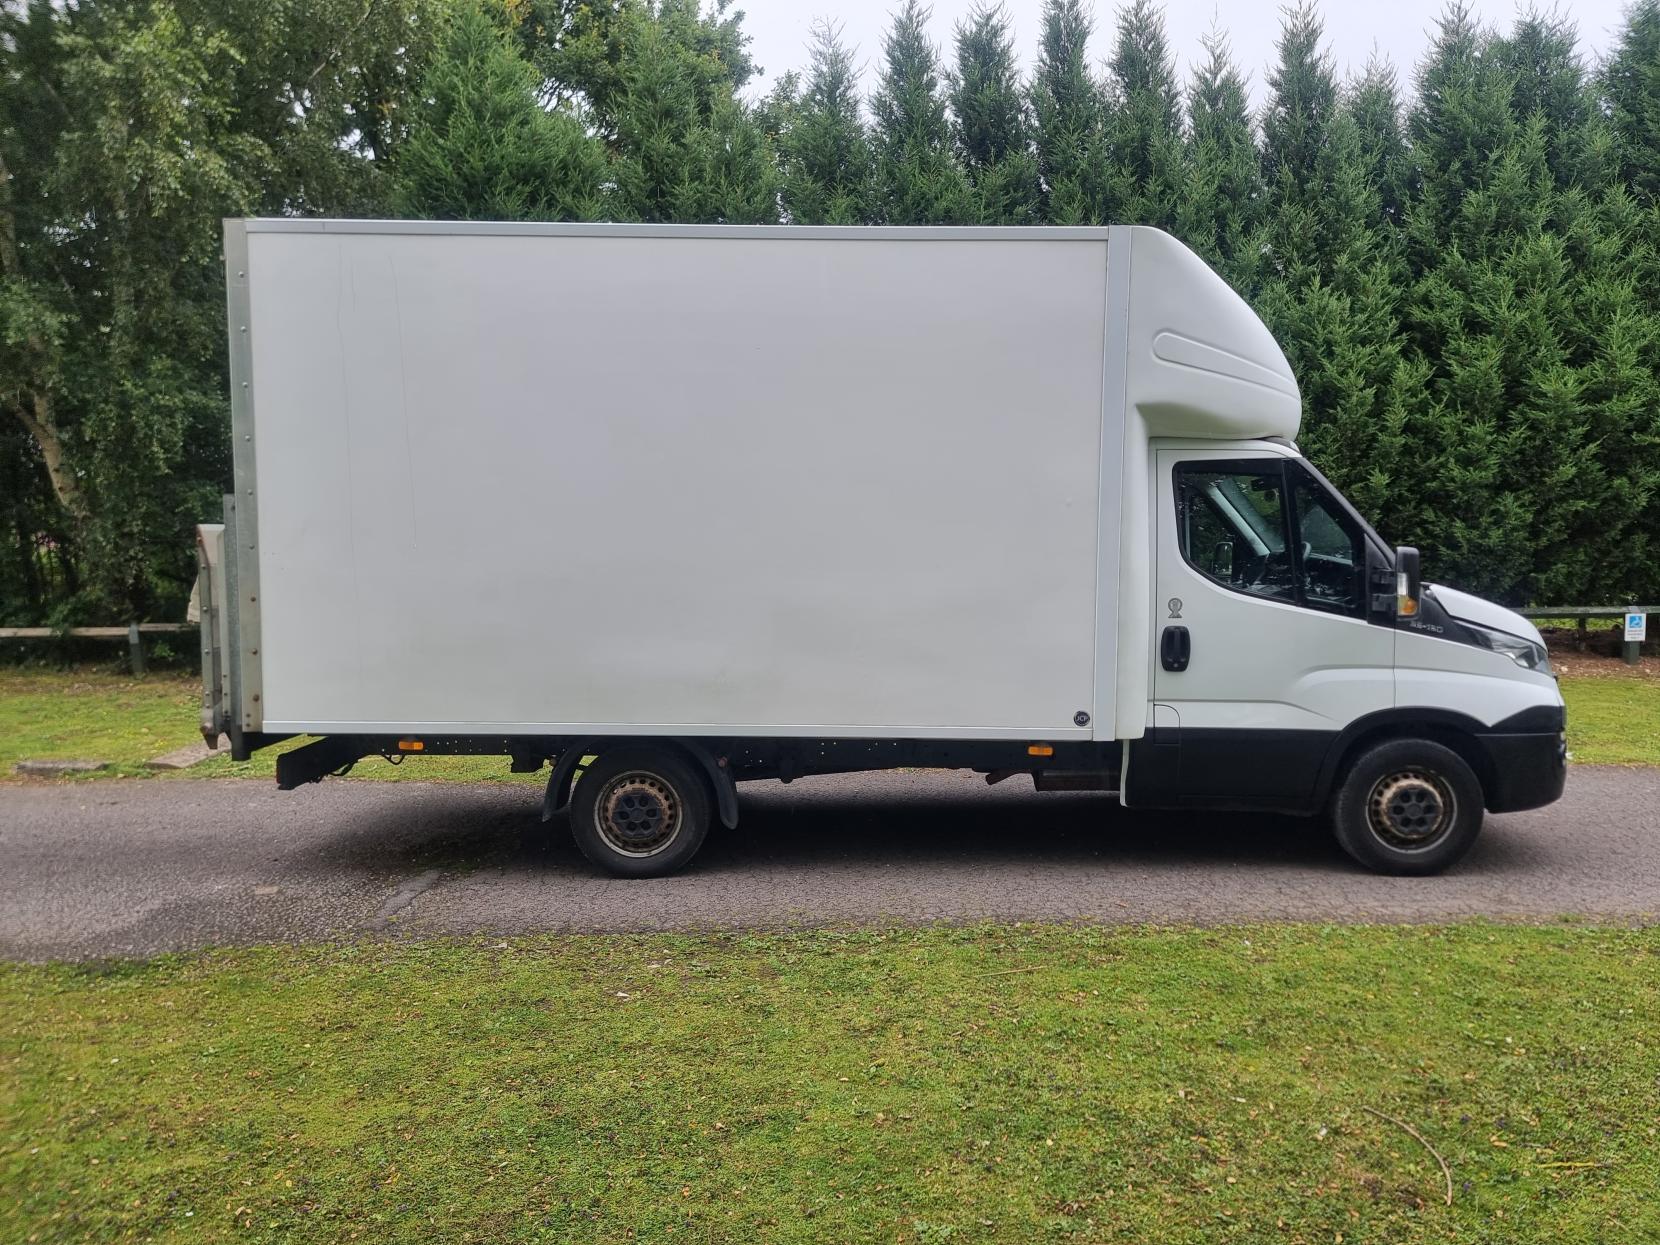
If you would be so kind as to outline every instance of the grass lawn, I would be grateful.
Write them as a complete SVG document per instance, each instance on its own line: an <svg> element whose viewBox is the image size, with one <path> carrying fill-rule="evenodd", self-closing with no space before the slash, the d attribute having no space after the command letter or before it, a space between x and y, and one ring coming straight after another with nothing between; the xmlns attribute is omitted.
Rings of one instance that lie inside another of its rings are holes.
<svg viewBox="0 0 1660 1245"><path fill-rule="evenodd" d="M162 672L141 678L96 671L48 672L0 668L0 782L12 779L14 763L24 759L90 759L112 762L112 768L96 774L73 776L72 780L153 774L143 762L199 739L200 683L196 677ZM546 775L509 775L506 757L420 757L396 766L377 758L360 762L353 775L379 779L546 781ZM191 777L247 776L272 778L277 754L304 741L297 741L262 751L247 763L234 763L227 752L184 771Z"/></svg>
<svg viewBox="0 0 1660 1245"><path fill-rule="evenodd" d="M1578 679L1567 677L1561 683L1568 706L1568 730L1570 750L1575 761L1590 763L1660 765L1660 678L1635 676L1607 676Z"/></svg>
<svg viewBox="0 0 1660 1245"><path fill-rule="evenodd" d="M15 762L22 759L75 758L106 760L115 764L106 774L149 774L142 762L196 739L199 687L194 677L159 673L143 679L98 672L46 673L0 668L0 782L10 779ZM1651 672L1628 673L1617 662L1597 662L1594 674L1575 675L1572 661L1562 684L1569 708L1569 742L1575 762L1606 764L1660 764L1660 680ZM545 781L545 775L510 775L506 757L412 757L396 767L378 758L361 761L352 777L383 779ZM247 763L232 763L227 753L190 769L190 777L273 776L277 749L264 750Z"/></svg>
<svg viewBox="0 0 1660 1245"><path fill-rule="evenodd" d="M14 763L26 759L93 759L113 762L119 772L135 772L148 760L200 737L196 731L200 682L171 675L156 675L140 679L94 671L54 672L0 668L0 780L11 776Z"/></svg>
<svg viewBox="0 0 1660 1245"><path fill-rule="evenodd" d="M140 964L0 968L0 1238L5 1240L922 1242L1580 1242L1660 1240L1660 931L1472 926L1446 928L1304 927L1115 931L1089 927L935 928L895 932L537 938L506 943L396 943L228 951ZM1396 1122L1413 1125L1451 1167L1453 1204L1434 1156Z"/></svg>

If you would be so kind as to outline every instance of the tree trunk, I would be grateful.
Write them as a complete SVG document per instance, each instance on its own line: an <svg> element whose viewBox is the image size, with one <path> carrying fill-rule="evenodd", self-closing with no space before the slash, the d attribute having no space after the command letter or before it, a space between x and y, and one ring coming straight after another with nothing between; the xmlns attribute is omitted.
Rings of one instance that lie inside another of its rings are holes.
<svg viewBox="0 0 1660 1245"><path fill-rule="evenodd" d="M53 397L44 379L48 356L47 344L39 333L30 333L26 340L27 353L34 358L37 375L29 380L19 377L18 396L14 409L23 426L38 444L55 497L80 527L90 515L85 495L79 481L65 461L64 439L55 419ZM0 275L21 281L23 277L16 235L16 220L9 167L0 155Z"/></svg>
<svg viewBox="0 0 1660 1245"><path fill-rule="evenodd" d="M53 418L51 394L37 391L24 397L14 408L25 429L30 433L40 450L50 484L57 499L78 525L85 522L91 515L79 481L65 461L63 438Z"/></svg>

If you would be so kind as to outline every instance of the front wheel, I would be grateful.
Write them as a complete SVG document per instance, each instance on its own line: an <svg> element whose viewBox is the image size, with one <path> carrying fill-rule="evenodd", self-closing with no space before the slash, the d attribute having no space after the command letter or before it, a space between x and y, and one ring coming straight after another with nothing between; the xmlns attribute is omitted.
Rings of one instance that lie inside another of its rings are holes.
<svg viewBox="0 0 1660 1245"><path fill-rule="evenodd" d="M1426 740L1400 739L1376 743L1356 757L1332 798L1330 816L1336 839L1349 855L1376 872L1400 875L1425 875L1440 872L1460 860L1473 845L1482 825L1484 800L1481 784L1468 764L1458 754L1443 745Z"/></svg>
<svg viewBox="0 0 1660 1245"><path fill-rule="evenodd" d="M591 862L619 877L655 877L675 872L689 861L702 844L709 825L711 798L707 783L691 762L672 750L647 747L625 747L599 755L576 782L570 802L570 820L576 845Z"/></svg>

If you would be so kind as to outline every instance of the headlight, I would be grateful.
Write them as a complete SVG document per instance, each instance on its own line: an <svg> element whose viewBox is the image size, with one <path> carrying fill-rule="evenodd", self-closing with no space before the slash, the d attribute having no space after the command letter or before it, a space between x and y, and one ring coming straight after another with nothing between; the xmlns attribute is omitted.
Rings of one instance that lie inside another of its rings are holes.
<svg viewBox="0 0 1660 1245"><path fill-rule="evenodd" d="M1465 627L1478 644L1509 657L1520 667L1546 674L1553 674L1545 647L1535 641L1509 633L1480 626L1460 619L1461 625Z"/></svg>

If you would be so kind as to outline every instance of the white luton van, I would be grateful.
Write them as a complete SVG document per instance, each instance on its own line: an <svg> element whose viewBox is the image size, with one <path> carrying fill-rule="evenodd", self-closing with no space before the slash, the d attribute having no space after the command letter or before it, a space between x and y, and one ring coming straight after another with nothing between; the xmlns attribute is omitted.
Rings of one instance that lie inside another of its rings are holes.
<svg viewBox="0 0 1660 1245"><path fill-rule="evenodd" d="M278 784L289 789L376 755L502 754L518 772L551 766L545 811L568 809L576 842L594 863L621 876L661 875L689 861L712 822L737 823L737 781L902 767L964 768L998 779L1030 773L1038 789L1103 789L1128 806L1326 813L1343 848L1374 870L1427 874L1460 858L1493 812L1555 801L1565 783L1564 707L1537 630L1513 611L1419 580L1416 551L1390 548L1297 450L1300 392L1281 350L1251 309L1191 251L1154 228L759 228L261 219L225 223L235 471L223 523L201 528L205 735L241 756L291 736L318 737L279 756Z"/></svg>

